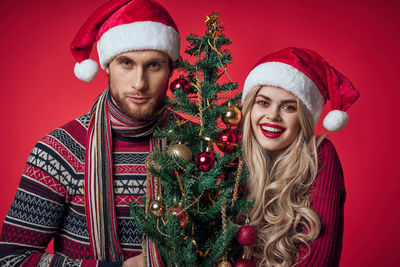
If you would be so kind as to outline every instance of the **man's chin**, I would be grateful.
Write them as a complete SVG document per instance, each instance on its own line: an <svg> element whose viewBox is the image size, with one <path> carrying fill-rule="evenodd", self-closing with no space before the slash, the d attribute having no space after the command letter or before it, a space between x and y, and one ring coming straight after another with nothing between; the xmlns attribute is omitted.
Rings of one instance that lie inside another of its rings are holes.
<svg viewBox="0 0 400 267"><path fill-rule="evenodd" d="M154 106L153 108L154 105L150 104L152 105L144 105L126 106L120 107L122 113L123 113L130 118L136 120L146 120L153 114Z"/></svg>

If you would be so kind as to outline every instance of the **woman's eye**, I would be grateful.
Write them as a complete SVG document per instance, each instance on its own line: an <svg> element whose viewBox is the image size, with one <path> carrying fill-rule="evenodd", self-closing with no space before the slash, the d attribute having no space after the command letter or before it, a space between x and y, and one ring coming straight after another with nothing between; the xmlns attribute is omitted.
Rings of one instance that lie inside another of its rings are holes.
<svg viewBox="0 0 400 267"><path fill-rule="evenodd" d="M264 101L261 100L257 102L257 104L262 105L267 105L267 103L268 102Z"/></svg>
<svg viewBox="0 0 400 267"><path fill-rule="evenodd" d="M284 105L283 108L284 110L292 112L296 111L298 109L294 106L290 105Z"/></svg>

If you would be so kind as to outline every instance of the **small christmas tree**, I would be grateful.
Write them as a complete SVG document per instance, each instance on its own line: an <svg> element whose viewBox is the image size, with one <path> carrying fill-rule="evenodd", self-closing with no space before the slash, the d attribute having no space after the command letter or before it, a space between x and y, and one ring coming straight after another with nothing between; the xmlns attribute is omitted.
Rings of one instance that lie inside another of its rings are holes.
<svg viewBox="0 0 400 267"><path fill-rule="evenodd" d="M226 70L226 65L231 64L231 54L225 47L232 42L222 34L224 30L218 19L218 14L213 12L206 20L207 30L203 36L190 35L186 38L190 45L186 50L191 59L195 58L191 64L188 60L179 59L176 68L185 74L171 83L172 97L167 99L167 104L172 111L182 115L162 129L157 130L155 135L167 143L162 148L158 147L147 159L146 166L148 172L147 195L143 199L145 209L135 202L131 204L132 214L137 225L156 245L164 260L174 266L214 266L219 263L225 263L237 253L239 248L235 238L238 227L236 223L238 215L249 208L251 203L241 196L240 186L244 181L243 162L240 149L238 149L240 138L237 127L241 119L241 111L236 107L240 100L240 94L232 95L238 84L232 82ZM226 83L217 83L223 75L227 81Z"/></svg>

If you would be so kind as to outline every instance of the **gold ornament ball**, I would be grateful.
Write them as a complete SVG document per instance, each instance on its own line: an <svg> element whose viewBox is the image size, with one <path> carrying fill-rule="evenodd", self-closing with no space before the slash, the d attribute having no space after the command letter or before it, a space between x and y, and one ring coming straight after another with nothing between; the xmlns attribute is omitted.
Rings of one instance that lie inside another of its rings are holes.
<svg viewBox="0 0 400 267"><path fill-rule="evenodd" d="M240 123L242 115L240 110L236 107L230 104L228 104L227 109L226 107L225 112L222 117L222 121L227 125L237 125Z"/></svg>
<svg viewBox="0 0 400 267"><path fill-rule="evenodd" d="M168 153L171 156L175 156L187 162L189 162L192 158L192 153L190 149L185 145L180 143L174 145L169 148Z"/></svg>
<svg viewBox="0 0 400 267"><path fill-rule="evenodd" d="M230 263L227 261L223 261L219 263L218 266L219 267L232 267L231 263Z"/></svg>
<svg viewBox="0 0 400 267"><path fill-rule="evenodd" d="M154 215L159 217L162 216L163 210L164 212L164 207L162 203L160 201L154 200L150 203L150 212Z"/></svg>

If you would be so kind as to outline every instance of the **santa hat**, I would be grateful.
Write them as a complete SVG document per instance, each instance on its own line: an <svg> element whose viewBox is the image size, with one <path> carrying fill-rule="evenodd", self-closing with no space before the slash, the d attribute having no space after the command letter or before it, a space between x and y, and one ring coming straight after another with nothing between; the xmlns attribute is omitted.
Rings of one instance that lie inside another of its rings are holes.
<svg viewBox="0 0 400 267"><path fill-rule="evenodd" d="M324 104L329 100L331 104L331 110L324 119L323 126L328 130L332 132L341 130L348 123L348 116L345 111L354 103L359 96L359 92L355 89L350 80L340 73L318 54L312 50L295 48L284 49L261 58L249 74L246 79L243 90L242 99L242 105L246 96L255 86L264 85L276 86L284 89L290 92L301 100L312 114L315 124L317 122L322 112Z"/></svg>
<svg viewBox="0 0 400 267"><path fill-rule="evenodd" d="M87 81L93 80L97 74L98 70L97 63L93 60L89 59L93 44L97 41L97 49L101 66L104 70L108 63L117 55L121 53L133 50L158 50L164 52L170 57L172 61L176 61L179 57L180 49L180 38L177 27L167 10L159 4L150 0L113 0L108 2L97 10L86 22L81 28L75 37L71 45L71 51L77 62L74 69L75 74L80 80Z"/></svg>

